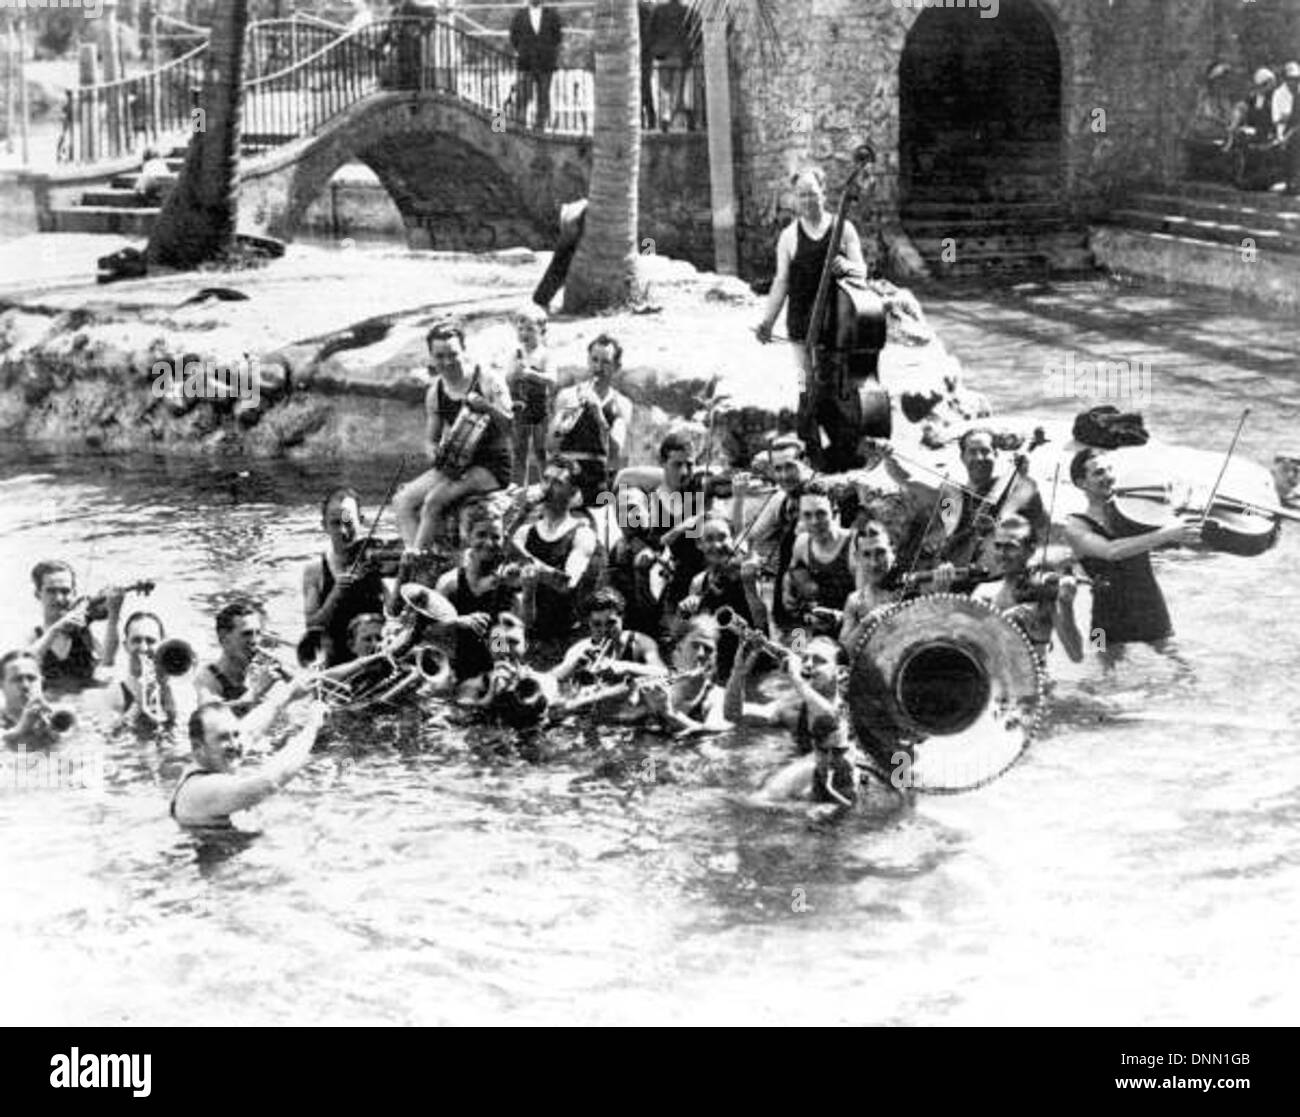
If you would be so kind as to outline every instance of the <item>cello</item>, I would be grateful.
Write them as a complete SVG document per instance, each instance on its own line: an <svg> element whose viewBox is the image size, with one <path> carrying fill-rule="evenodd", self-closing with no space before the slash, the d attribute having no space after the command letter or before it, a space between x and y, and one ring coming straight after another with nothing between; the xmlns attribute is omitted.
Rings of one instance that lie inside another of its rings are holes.
<svg viewBox="0 0 1300 1117"><path fill-rule="evenodd" d="M1189 514L1200 516L1201 548L1244 556L1256 556L1270 549L1278 539L1281 519L1300 520L1300 515L1271 502L1235 494L1235 485L1224 491L1228 469L1250 409L1243 411L1224 460L1212 485L1206 490L1191 482L1179 487L1158 478L1129 477L1130 484L1116 489L1111 500L1121 521L1137 530L1148 531L1159 529Z"/></svg>
<svg viewBox="0 0 1300 1117"><path fill-rule="evenodd" d="M823 471L840 471L859 467L866 463L858 448L863 437L888 439L892 429L889 394L878 384L878 357L887 337L883 303L862 278L847 276L833 277L833 264L840 252L847 207L855 199L858 180L875 158L873 147L863 143L854 153L854 167L843 190L830 233L826 257L815 296L805 341L811 373L800 397L798 429L815 467ZM825 430L828 444L824 446L821 431Z"/></svg>

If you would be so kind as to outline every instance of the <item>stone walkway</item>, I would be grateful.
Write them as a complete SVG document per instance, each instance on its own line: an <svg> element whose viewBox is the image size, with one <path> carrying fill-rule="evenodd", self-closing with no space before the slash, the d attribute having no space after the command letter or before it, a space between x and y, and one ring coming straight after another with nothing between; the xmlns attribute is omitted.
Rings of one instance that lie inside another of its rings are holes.
<svg viewBox="0 0 1300 1117"><path fill-rule="evenodd" d="M1064 418L1096 402L1142 412L1164 439L1226 447L1243 406L1253 408L1240 444L1245 454L1266 463L1277 449L1300 444L1294 421L1300 414L1300 320L1247 307L1215 292L1163 290L1100 279L993 290L942 288L917 292L938 334L961 363L970 381L989 396L996 410L1031 411ZM1082 362L1126 362L1135 372L1142 361L1149 375L1146 398L1085 398L1060 395L1061 376L1048 376L1049 365L1071 362L1076 370Z"/></svg>

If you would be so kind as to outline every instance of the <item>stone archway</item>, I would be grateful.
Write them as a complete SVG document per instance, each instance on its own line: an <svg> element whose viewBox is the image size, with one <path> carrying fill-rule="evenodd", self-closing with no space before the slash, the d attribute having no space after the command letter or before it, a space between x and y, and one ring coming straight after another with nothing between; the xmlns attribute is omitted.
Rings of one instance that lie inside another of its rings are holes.
<svg viewBox="0 0 1300 1117"><path fill-rule="evenodd" d="M980 7L926 8L918 16L908 33L900 62L900 199L903 215L944 203L962 207L1056 201L1062 188L1062 59L1053 25L1035 0L1001 0L996 18L982 18Z"/></svg>

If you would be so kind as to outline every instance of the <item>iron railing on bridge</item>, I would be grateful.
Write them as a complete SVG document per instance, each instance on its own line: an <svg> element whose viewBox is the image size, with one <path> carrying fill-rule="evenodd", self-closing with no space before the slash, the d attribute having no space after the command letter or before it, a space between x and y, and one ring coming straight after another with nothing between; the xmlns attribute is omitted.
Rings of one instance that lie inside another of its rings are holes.
<svg viewBox="0 0 1300 1117"><path fill-rule="evenodd" d="M182 135L194 129L196 119L194 112L203 81L208 46L205 42L156 70L143 75L113 82L75 87L67 91L63 123L57 155L59 161L83 164L140 153L147 145L161 143L165 137Z"/></svg>
<svg viewBox="0 0 1300 1117"><path fill-rule="evenodd" d="M500 120L502 127L536 122L535 105L529 106L527 119L521 119L515 57L450 24L431 18L405 17L378 22L355 29L287 70L251 80L245 84L244 133L249 147L272 147L312 133L345 108L375 91L434 92L457 98ZM584 70L560 70L553 75L548 131L566 134L589 134L593 105L591 73Z"/></svg>
<svg viewBox="0 0 1300 1117"><path fill-rule="evenodd" d="M459 99L499 120L502 128L538 126L536 97L526 99L514 56L466 30L432 17L404 17L369 23L338 36L326 28L299 23L296 29L261 25L249 42L251 77L244 82L243 130L246 149L267 149L313 133L348 106L377 91L434 92ZM78 87L69 91L59 153L60 161L82 164L140 154L146 146L182 140L193 130L208 48L205 43L156 71L116 82ZM567 135L590 135L594 109L594 81L590 70L556 70L550 83L550 112L544 130ZM703 126L703 76L697 64L676 78L655 70L656 123L667 123L674 103L684 108L685 127ZM263 72L278 62L289 63L276 71Z"/></svg>

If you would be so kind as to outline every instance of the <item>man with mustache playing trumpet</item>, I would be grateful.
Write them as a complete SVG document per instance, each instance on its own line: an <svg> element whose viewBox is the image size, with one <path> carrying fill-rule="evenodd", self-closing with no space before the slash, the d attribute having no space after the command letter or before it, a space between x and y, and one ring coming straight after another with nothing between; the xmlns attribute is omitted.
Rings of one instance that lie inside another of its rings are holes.
<svg viewBox="0 0 1300 1117"><path fill-rule="evenodd" d="M0 714L0 735L5 746L13 748L48 748L73 727L75 720L71 712L51 707L44 697L41 671L34 655L24 650L13 650L0 658L0 685L3 691L4 706Z"/></svg>

